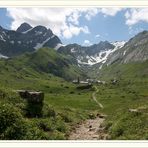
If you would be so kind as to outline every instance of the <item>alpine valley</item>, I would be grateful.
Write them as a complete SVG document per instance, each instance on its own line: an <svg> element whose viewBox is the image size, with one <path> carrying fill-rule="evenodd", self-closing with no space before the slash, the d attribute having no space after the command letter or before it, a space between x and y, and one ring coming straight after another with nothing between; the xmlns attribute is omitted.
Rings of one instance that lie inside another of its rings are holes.
<svg viewBox="0 0 148 148"><path fill-rule="evenodd" d="M42 26L33 27L27 23L23 23L17 30L6 30L0 26L0 139L5 140L79 140L98 140L102 139L121 140L144 140L148 139L148 55L148 31L144 31L139 33L128 41L117 41L113 42L105 41L101 41L97 44L89 46L82 46L75 43L66 45L62 43L59 37L53 34L52 30Z"/></svg>

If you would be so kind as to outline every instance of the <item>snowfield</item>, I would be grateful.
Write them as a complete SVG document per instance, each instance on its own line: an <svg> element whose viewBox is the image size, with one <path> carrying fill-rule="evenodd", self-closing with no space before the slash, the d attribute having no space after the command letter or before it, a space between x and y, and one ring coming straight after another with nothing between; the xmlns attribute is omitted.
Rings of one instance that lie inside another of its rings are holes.
<svg viewBox="0 0 148 148"><path fill-rule="evenodd" d="M115 46L114 49L108 49L101 51L93 56L89 56L87 55L86 57L80 56L78 56L77 60L79 64L84 65L89 65L91 66L98 63L102 63L102 65L101 64L100 69L104 63L107 61L108 56L117 50L123 47L126 42L124 41L120 41L122 42L112 42L111 44ZM75 52L74 49L71 49L71 52ZM84 61L85 58L85 63Z"/></svg>

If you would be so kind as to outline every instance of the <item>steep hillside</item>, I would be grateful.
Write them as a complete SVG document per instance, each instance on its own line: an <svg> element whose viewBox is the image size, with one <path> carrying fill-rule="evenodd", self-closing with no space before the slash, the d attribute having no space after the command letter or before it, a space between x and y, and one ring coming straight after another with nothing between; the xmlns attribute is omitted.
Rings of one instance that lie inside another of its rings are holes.
<svg viewBox="0 0 148 148"><path fill-rule="evenodd" d="M109 78L114 76L114 78L117 72L119 77L119 73L125 77L132 76L136 75L137 71L138 73L142 72L140 68L144 66L145 64L145 69L146 69L148 57L148 31L143 31L132 38L122 46L113 52L109 54L106 60L102 65L102 63L98 63L91 66L84 70L89 70L89 76L93 77L97 77L103 75L105 76L103 77ZM136 72L131 70L136 69Z"/></svg>
<svg viewBox="0 0 148 148"><path fill-rule="evenodd" d="M121 63L127 63L139 61L138 62L146 61L148 58L148 31L144 31L138 34L134 37L128 41L122 49L118 50L108 57L108 59L106 63L108 65L109 65L116 62Z"/></svg>
<svg viewBox="0 0 148 148"><path fill-rule="evenodd" d="M17 71L17 73L21 72L22 77L25 73L26 71L34 73L43 73L50 74L63 78L67 80L71 80L78 77L84 77L85 76L81 70L75 65L75 60L71 57L67 57L59 53L53 49L45 48L41 48L43 49L40 49L36 52L31 53L27 53L23 55L17 57L6 59L1 59L0 64L1 62L0 68L1 66L1 73L4 74L4 70L6 72L7 70L5 69L8 69L7 75L15 75L13 71ZM24 74L23 73L24 70Z"/></svg>
<svg viewBox="0 0 148 148"><path fill-rule="evenodd" d="M107 62L103 65L101 69L99 69L99 65L95 65L89 69L89 73L91 77L94 77L99 80L105 81L107 83L104 85L97 85L98 93L98 99L105 107L103 112L109 116L105 122L106 130L109 135L108 139L125 140L133 140L133 139L137 140L141 139L144 140L148 139L147 131L148 129L147 122L148 116L147 112L148 112L148 57L148 31L143 31L145 32L140 33L131 39L121 48L113 53L108 57Z"/></svg>
<svg viewBox="0 0 148 148"><path fill-rule="evenodd" d="M135 62L123 64L113 64L109 66L105 66L101 69L102 70L98 72L98 75L100 79L110 80L112 79L116 79L121 80L119 79L127 80L138 81L143 79L148 80L148 60L143 62L138 63L140 62Z"/></svg>

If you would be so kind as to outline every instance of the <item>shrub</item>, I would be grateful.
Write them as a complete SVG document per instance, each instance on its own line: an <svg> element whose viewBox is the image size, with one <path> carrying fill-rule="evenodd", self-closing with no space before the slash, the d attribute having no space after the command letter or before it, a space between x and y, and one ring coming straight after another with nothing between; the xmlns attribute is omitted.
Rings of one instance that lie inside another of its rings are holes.
<svg viewBox="0 0 148 148"><path fill-rule="evenodd" d="M39 120L37 124L40 129L46 132L48 131L52 132L50 131L54 131L54 126L53 122L49 119L43 119Z"/></svg>
<svg viewBox="0 0 148 148"><path fill-rule="evenodd" d="M53 140L66 140L65 134L62 133L58 131L55 131L52 136Z"/></svg>
<svg viewBox="0 0 148 148"><path fill-rule="evenodd" d="M8 128L6 127L12 126L12 125L17 123L17 122L22 120L22 117L20 113L19 113L17 109L16 109L11 105L10 104L6 104L0 103L0 131L3 132Z"/></svg>
<svg viewBox="0 0 148 148"><path fill-rule="evenodd" d="M72 122L72 117L67 113L60 113L60 115L62 118L62 120L65 120L63 121L67 123Z"/></svg>
<svg viewBox="0 0 148 148"><path fill-rule="evenodd" d="M54 107L49 106L49 105L44 103L43 110L43 117L51 117L55 118L56 117L56 113L54 109L52 108Z"/></svg>
<svg viewBox="0 0 148 148"><path fill-rule="evenodd" d="M19 111L11 105L9 104L2 104L1 102L0 107L0 139L23 139L23 136L26 134L27 128L25 121Z"/></svg>
<svg viewBox="0 0 148 148"><path fill-rule="evenodd" d="M48 139L48 136L40 130L30 121L23 118L23 117L17 108L14 107L10 104L8 104L0 103L0 139L5 140L27 140L44 139Z"/></svg>
<svg viewBox="0 0 148 148"><path fill-rule="evenodd" d="M66 124L62 121L61 117L58 117L56 120L55 127L57 130L58 131L64 133L68 130L67 129Z"/></svg>

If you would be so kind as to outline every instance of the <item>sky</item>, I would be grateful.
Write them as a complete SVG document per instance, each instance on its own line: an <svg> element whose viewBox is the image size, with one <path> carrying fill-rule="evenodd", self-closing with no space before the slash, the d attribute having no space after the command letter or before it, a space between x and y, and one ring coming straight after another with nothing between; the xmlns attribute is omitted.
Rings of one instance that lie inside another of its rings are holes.
<svg viewBox="0 0 148 148"><path fill-rule="evenodd" d="M46 27L51 29L61 40L64 44L77 43L84 46L89 46L106 40L111 42L120 41L127 41L138 33L144 30L148 30L148 8L119 8L115 7L113 8L0 8L0 24L3 28L8 29L16 30L22 23L26 22L30 24L30 25L34 27L38 25L42 25Z"/></svg>

